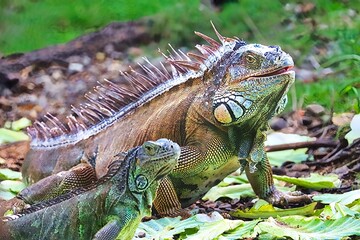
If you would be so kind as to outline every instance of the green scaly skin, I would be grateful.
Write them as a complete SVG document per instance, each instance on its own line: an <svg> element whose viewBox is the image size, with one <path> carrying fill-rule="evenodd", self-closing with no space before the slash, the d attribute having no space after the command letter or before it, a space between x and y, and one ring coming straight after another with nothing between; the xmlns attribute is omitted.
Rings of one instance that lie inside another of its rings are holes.
<svg viewBox="0 0 360 240"><path fill-rule="evenodd" d="M113 87L102 90L101 85L97 92L102 92L102 98L95 103L93 112L82 118L86 122L91 118L106 119L106 115L96 115L100 107L104 106L115 111L113 115L126 113L113 122L102 120L85 130L80 130L81 135L71 134L52 136L47 126L38 123L33 130L33 145L24 162L23 171L24 179L31 183L44 177L70 168L80 163L84 157L96 155L95 166L98 177L103 175L108 162L108 157L119 151L123 151L137 145L143 141L161 138L167 138L178 143L181 147L181 153L178 164L170 174L161 181L154 203L155 209L162 215L174 215L189 216L181 209L197 201L212 187L240 167L244 168L254 191L259 197L279 206L283 206L289 203L303 203L311 201L307 195L281 193L274 186L272 172L264 148L265 132L268 128L268 120L283 110L287 100L286 95L295 78L295 72L290 70L294 65L292 58L277 46L266 46L258 44L248 44L237 39L224 38L216 32L221 43L199 33L210 45L197 45L202 55L195 55L198 62L186 59L167 58L176 70L170 73L150 67L146 78L134 73L127 80L140 89L150 88L146 91L138 90L139 97L131 97L135 88ZM132 101L136 106L131 108L127 113L124 109L132 104L116 108L112 107L117 101L126 102ZM76 111L78 116L87 113L87 107ZM162 83L155 82L163 76L170 78ZM62 126L58 123L54 133ZM148 81L149 86L156 85L149 88L144 85ZM182 53L176 53L176 57L181 57ZM102 129L96 133L91 129Z"/></svg>
<svg viewBox="0 0 360 240"><path fill-rule="evenodd" d="M138 147L131 149L123 160L116 160L111 163L108 173L92 186L87 189L81 188L53 199L35 204L17 214L4 217L0 222L1 239L121 239L131 239L143 216L151 216L151 207L158 185L158 181L172 170L175 166L180 153L180 146L166 139L160 139L154 142L149 141Z"/></svg>

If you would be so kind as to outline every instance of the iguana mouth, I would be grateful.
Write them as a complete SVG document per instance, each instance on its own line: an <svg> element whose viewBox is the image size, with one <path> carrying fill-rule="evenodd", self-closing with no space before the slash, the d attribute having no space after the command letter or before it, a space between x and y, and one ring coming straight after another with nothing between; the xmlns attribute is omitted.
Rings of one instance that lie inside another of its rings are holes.
<svg viewBox="0 0 360 240"><path fill-rule="evenodd" d="M276 70L272 72L260 75L253 76L256 77L263 77L272 76L279 75L283 73L285 73L292 69L294 67L292 66L288 66L284 67L278 70Z"/></svg>

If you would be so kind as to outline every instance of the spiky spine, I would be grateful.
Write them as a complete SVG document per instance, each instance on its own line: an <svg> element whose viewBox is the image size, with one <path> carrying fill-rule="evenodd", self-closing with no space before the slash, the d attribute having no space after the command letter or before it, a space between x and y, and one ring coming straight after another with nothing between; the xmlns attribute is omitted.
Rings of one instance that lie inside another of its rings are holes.
<svg viewBox="0 0 360 240"><path fill-rule="evenodd" d="M94 88L94 91L85 95L87 101L78 107L72 107L73 115L67 116L67 121L64 125L57 118L50 114L46 115L47 122L42 122L36 121L33 126L28 128L28 134L32 137L31 146L33 149L42 148L49 148L61 146L68 144L73 144L97 134L100 131L110 126L134 109L135 109L172 88L185 82L200 76L207 70L213 68L223 55L232 50L235 44L240 44L245 45L245 42L235 39L222 37L213 26L215 32L221 43L199 32L194 33L200 36L211 45L197 45L196 47L202 55L191 53L187 55L180 50L176 50L169 44L171 50L168 55L162 53L166 60L170 65L172 70L169 72L162 62L160 68L155 66L145 59L146 64L139 64L145 74L143 74L132 69L130 72L120 72L127 86L116 85L105 79L105 84L100 84Z"/></svg>

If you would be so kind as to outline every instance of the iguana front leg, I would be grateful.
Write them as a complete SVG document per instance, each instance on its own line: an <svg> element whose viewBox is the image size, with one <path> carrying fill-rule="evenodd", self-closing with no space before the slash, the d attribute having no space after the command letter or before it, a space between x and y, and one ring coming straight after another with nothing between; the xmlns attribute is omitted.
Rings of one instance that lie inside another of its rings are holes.
<svg viewBox="0 0 360 240"><path fill-rule="evenodd" d="M246 175L255 193L258 197L266 200L276 206L286 206L287 204L302 203L307 203L311 202L310 197L306 195L299 192L284 193L276 189L274 185L273 179L273 175L270 164L266 155L266 154L263 148L263 154L258 154L264 157L259 161L255 161L257 162L255 172L251 165L252 161L245 166Z"/></svg>
<svg viewBox="0 0 360 240"><path fill-rule="evenodd" d="M173 185L171 181L168 177L164 177L166 178L163 178L159 185L155 200L154 199L153 205L157 212L160 216L171 216L169 217L181 216L182 218L186 218L191 216L191 214L187 211L181 208L181 204L179 200Z"/></svg>
<svg viewBox="0 0 360 240"><path fill-rule="evenodd" d="M259 198L264 199L276 206L285 206L289 204L300 203L306 203L311 202L311 199L306 195L299 192L287 193L283 193L275 188L273 180L273 175L270 164L265 151L265 147L264 143L266 139L265 131L268 129L267 125L265 125L258 129L255 134L248 134L242 137L243 141L239 148L239 161L243 171L244 168L249 181L255 193Z"/></svg>
<svg viewBox="0 0 360 240"><path fill-rule="evenodd" d="M199 199L213 186L220 182L224 177L238 168L237 158L233 157L233 161L229 161L229 158L232 158L234 152L229 145L225 144L222 138L217 136L212 132L207 129L205 133L201 132L200 135L210 139L204 143L190 140L191 145L181 147L181 154L177 165L169 177L165 178L161 182L154 202L154 206L158 213L163 216L180 216L184 219L192 215L181 207L187 206Z"/></svg>

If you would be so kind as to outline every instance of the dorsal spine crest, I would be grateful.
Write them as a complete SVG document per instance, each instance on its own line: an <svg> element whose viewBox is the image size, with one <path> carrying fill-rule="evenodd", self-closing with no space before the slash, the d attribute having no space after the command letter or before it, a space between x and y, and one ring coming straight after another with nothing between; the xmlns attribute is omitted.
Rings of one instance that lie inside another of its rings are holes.
<svg viewBox="0 0 360 240"><path fill-rule="evenodd" d="M243 42L236 39L222 37L213 26L214 30L221 43L201 33L194 32L206 41L211 45L195 45L201 54L190 53L186 54L180 50L176 50L169 44L170 50L168 54L160 53L165 57L166 62L170 64L171 70L168 70L163 63L160 63L160 68L155 66L146 58L144 58L145 64L139 64L143 74L131 68L129 72L120 72L126 85L117 85L107 80L94 88L94 91L85 95L87 101L78 107L72 106L73 115L69 115L65 124L49 113L45 115L46 122L35 121L32 127L28 127L28 133L31 137L31 147L35 149L38 148L52 148L69 144L73 144L97 134L104 129L110 126L123 117L129 112L135 109L172 88L187 81L201 76L208 70L212 69L226 53L233 51L235 45Z"/></svg>

